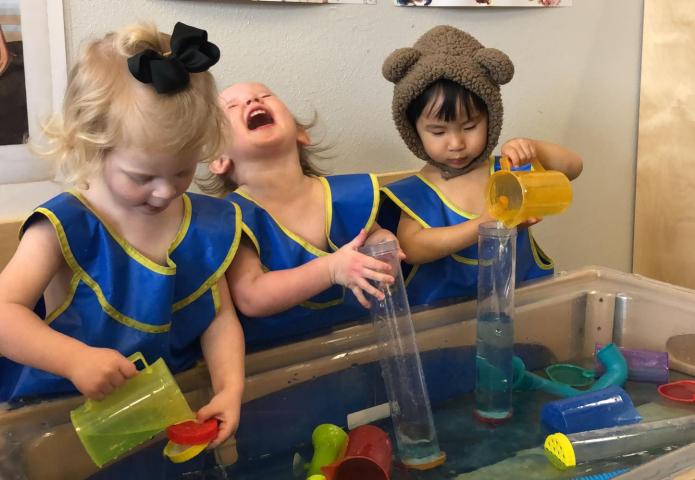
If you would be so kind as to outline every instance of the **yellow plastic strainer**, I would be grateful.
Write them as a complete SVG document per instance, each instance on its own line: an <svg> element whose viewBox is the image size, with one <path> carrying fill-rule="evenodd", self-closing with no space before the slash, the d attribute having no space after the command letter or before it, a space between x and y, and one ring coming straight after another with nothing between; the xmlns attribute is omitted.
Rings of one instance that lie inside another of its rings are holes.
<svg viewBox="0 0 695 480"><path fill-rule="evenodd" d="M575 453L571 443L567 436L561 433L556 433L548 436L545 441L544 446L545 454L549 461L557 468L561 470L565 470L576 466L576 462Z"/></svg>

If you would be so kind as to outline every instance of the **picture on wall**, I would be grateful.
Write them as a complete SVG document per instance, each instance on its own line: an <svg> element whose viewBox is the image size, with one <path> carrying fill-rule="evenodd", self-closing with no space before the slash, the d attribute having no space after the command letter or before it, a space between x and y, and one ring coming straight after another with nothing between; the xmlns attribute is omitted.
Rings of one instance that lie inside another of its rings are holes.
<svg viewBox="0 0 695 480"><path fill-rule="evenodd" d="M272 2L287 3L300 3L323 4L337 4L341 3L348 4L376 4L376 0L251 0L254 1Z"/></svg>
<svg viewBox="0 0 695 480"><path fill-rule="evenodd" d="M572 0L395 0L396 6L419 6L442 7L547 7L568 6L572 6Z"/></svg>
<svg viewBox="0 0 695 480"><path fill-rule="evenodd" d="M25 143L27 137L41 137L40 122L56 111L60 109L67 81L67 72L62 0L0 0L0 184L22 183L46 180L51 177L49 164L31 153Z"/></svg>
<svg viewBox="0 0 695 480"><path fill-rule="evenodd" d="M28 124L22 35L20 22L21 18L19 6L19 0L0 0L0 106L0 145L7 145L20 144L28 133Z"/></svg>

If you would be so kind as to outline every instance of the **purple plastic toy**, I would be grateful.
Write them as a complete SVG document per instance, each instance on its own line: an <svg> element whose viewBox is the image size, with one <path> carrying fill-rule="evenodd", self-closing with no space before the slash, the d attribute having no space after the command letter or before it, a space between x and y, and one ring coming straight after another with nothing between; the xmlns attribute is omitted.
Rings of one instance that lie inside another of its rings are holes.
<svg viewBox="0 0 695 480"><path fill-rule="evenodd" d="M642 382L661 384L669 382L669 370L668 353L637 349L632 349L619 347L620 352L623 354L628 366L628 380ZM599 376L603 373L603 368L597 360L595 367L596 375ZM603 345L596 344L595 349L595 353L601 349Z"/></svg>

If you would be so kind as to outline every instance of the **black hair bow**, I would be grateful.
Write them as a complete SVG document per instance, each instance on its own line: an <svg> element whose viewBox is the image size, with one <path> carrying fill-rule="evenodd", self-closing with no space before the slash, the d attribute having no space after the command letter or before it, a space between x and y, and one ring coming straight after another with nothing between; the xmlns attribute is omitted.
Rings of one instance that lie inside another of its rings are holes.
<svg viewBox="0 0 695 480"><path fill-rule="evenodd" d="M128 58L128 66L132 75L141 82L152 84L159 94L174 93L182 90L189 84L190 78L189 73L197 73L205 71L218 62L220 55L220 50L216 45L208 41L206 31L177 22L174 28L171 38L171 54L164 56L150 49L146 50Z"/></svg>

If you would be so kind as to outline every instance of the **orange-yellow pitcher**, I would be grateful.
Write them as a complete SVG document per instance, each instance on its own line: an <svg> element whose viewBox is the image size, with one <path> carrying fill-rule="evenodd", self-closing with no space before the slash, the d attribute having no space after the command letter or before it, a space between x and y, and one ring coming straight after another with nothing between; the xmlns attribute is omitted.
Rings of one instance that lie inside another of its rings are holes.
<svg viewBox="0 0 695 480"><path fill-rule="evenodd" d="M572 200L572 189L569 179L561 172L557 171L545 170L537 159L532 160L533 171L512 171L509 159L503 156L500 160L501 169L491 175L488 181L486 191L486 203L487 209L491 216L501 222L508 228L512 228L530 218L542 218L546 216L561 213L568 207Z"/></svg>

